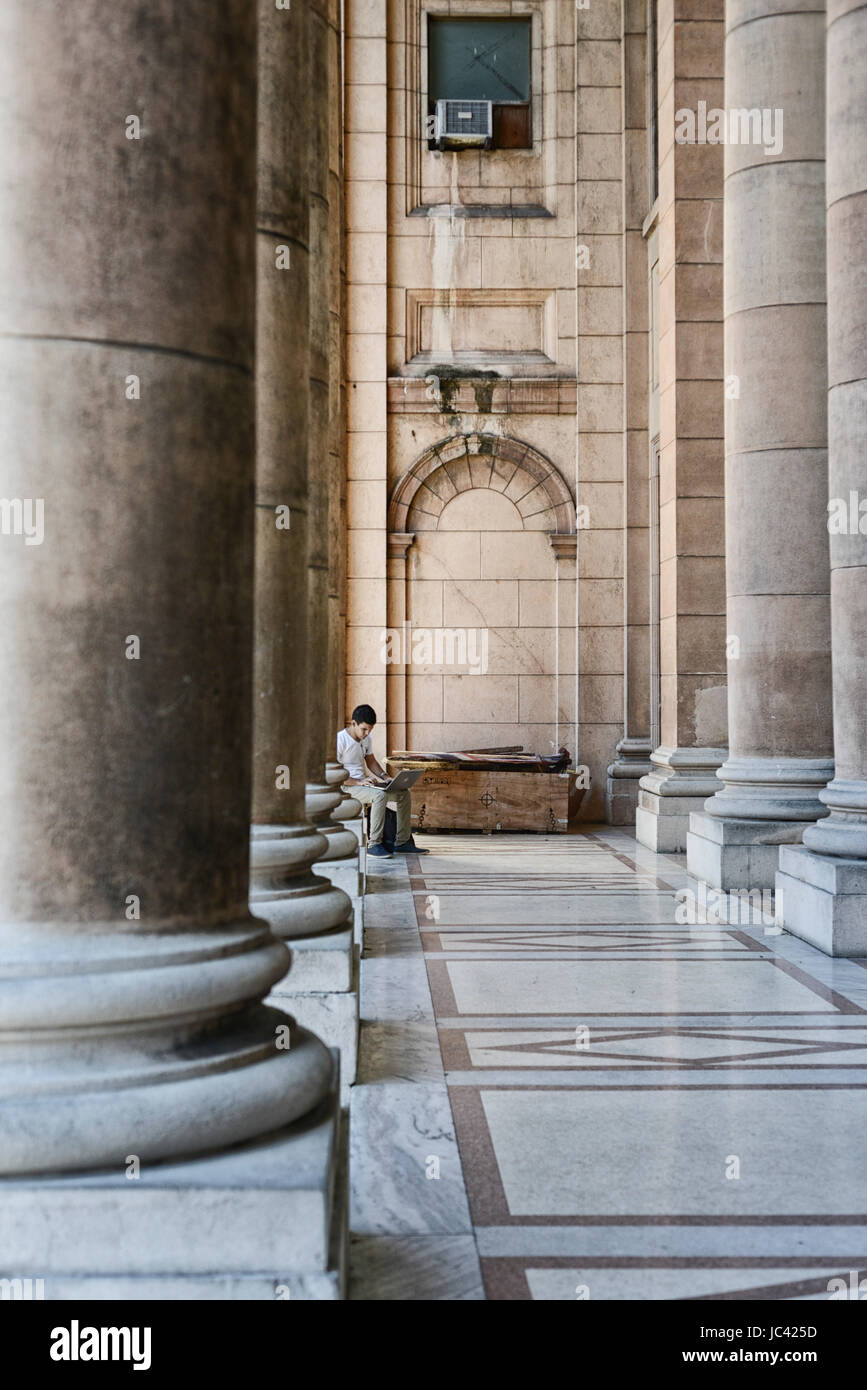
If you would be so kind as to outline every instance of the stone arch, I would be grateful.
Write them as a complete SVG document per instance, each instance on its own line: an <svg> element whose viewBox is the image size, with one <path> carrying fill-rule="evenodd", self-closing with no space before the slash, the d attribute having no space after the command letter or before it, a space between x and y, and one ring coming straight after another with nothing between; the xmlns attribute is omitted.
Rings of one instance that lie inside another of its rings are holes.
<svg viewBox="0 0 867 1390"><path fill-rule="evenodd" d="M572 491L556 467L538 451L518 440L493 434L456 434L426 450L397 482L389 502L388 531L393 534L437 529L440 517L447 503L464 491L489 488L511 499L520 514L524 529L544 530L561 534L573 534L577 525Z"/></svg>

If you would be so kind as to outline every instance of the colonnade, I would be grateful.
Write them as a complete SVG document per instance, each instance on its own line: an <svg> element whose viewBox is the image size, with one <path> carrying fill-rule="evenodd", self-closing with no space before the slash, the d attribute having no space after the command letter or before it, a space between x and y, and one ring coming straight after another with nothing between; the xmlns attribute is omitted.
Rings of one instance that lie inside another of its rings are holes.
<svg viewBox="0 0 867 1390"><path fill-rule="evenodd" d="M867 598L867 273L864 256L867 226L867 5L853 0L830 0L827 18L826 210L827 230L829 520L830 542L830 597L835 771L818 798L829 813L804 829L803 847L782 847L776 882L786 928L832 954L867 956Z"/></svg>
<svg viewBox="0 0 867 1390"><path fill-rule="evenodd" d="M780 6L773 0L728 0L725 9L725 80L723 317L725 361L718 392L725 400L725 539L728 748L706 750L698 733L701 703L697 697L691 746L656 749L652 761L661 768L701 766L703 786L655 773L641 781L637 835L654 848L686 848L689 873L719 889L778 888L778 916L787 929L834 954L867 954L867 710L865 706L867 587L867 485L865 377L867 290L863 261L867 151L863 73L867 48L867 8L856 0ZM715 74L713 51L682 43L682 63L699 59ZM681 720L683 698L667 712L664 683L662 726ZM665 810L670 812L668 838L661 832ZM713 99L715 76L701 87Z"/></svg>
<svg viewBox="0 0 867 1390"><path fill-rule="evenodd" d="M693 870L718 887L772 887L781 843L799 840L805 826L824 812L818 794L833 774L827 486L827 335L825 265L825 16L814 4L795 4L783 13L771 2L726 5L726 109L762 111L762 139L728 140L725 147L725 373L733 388L726 401L726 544L729 752L717 775L723 785L692 820L687 848ZM774 132L777 146L769 150L764 137Z"/></svg>
<svg viewBox="0 0 867 1390"><path fill-rule="evenodd" d="M342 1105L354 1074L358 1021L358 814L332 753L342 716L344 283L339 0L279 7L245 0L153 0L146 13L96 0L69 7L11 0L0 10L0 749L0 1274L44 1279L74 1297L108 1280L116 1297L177 1297L233 1297L340 1297L343 1257ZM640 810L655 846L676 849L688 815L688 869L719 888L777 886L785 927L832 953L867 955L867 462L867 284L862 251L867 239L867 5L830 0L827 11L768 0L728 0L725 45L726 106L783 114L781 149L747 141L725 145L725 379L728 384L725 488L729 749L718 748L722 685L699 651L674 651L672 703ZM673 455L678 544L719 499L713 459L693 443ZM680 553L666 641L681 642L696 577L710 574L706 615L714 618L720 554ZM712 331L692 335L713 362Z"/></svg>
<svg viewBox="0 0 867 1390"><path fill-rule="evenodd" d="M6 527L0 541L0 740L4 756L0 790L0 1242L5 1273L66 1281L115 1280L121 1297L159 1271L163 1297L194 1297L215 1270L260 1282L270 1272L303 1296L340 1296L341 1215L335 1187L342 1137L338 1081L351 1082L357 1017L357 803L342 803L340 771L331 766L341 673L329 654L329 604L340 598L332 516L341 451L342 385L332 312L340 293L340 42L338 1L279 8L249 3L154 0L146 16L97 0L69 9L22 2L5 5L0 23L1 488L7 512L44 518L41 541ZM179 1256L185 1223L197 1223L195 1248ZM48 1237L59 1202L67 1235ZM226 1222L200 1220L231 1198ZM187 1195L176 1222L166 1217L181 1190ZM138 1202L124 1200L130 1181L139 1181Z"/></svg>

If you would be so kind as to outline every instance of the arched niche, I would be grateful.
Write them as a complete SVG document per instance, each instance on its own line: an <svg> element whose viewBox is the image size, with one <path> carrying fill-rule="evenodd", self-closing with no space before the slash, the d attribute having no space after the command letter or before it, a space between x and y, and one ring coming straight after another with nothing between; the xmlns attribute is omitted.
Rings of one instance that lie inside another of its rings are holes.
<svg viewBox="0 0 867 1390"><path fill-rule="evenodd" d="M390 534L437 530L448 503L464 492L485 489L499 493L514 504L521 518L523 528L567 535L575 533L575 506L570 488L556 467L538 451L518 440L493 434L455 435L433 446L418 458L396 484L389 503L388 530Z"/></svg>

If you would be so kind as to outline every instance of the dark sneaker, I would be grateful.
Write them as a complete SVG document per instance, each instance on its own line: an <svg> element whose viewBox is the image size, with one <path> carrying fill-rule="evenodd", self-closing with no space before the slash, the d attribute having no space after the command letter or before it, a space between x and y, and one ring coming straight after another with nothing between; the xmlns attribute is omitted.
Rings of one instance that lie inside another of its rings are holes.
<svg viewBox="0 0 867 1390"><path fill-rule="evenodd" d="M367 847L367 854L374 857L392 857L392 851L380 843L373 845Z"/></svg>
<svg viewBox="0 0 867 1390"><path fill-rule="evenodd" d="M395 844L394 849L394 853L405 853L424 854L429 852L428 850L417 846L411 836L408 841L402 844Z"/></svg>

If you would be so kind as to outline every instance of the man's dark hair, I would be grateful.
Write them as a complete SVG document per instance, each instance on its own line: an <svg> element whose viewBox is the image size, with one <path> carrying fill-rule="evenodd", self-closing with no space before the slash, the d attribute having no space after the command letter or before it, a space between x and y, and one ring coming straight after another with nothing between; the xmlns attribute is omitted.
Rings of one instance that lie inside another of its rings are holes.
<svg viewBox="0 0 867 1390"><path fill-rule="evenodd" d="M376 724L377 718L376 713L370 705L365 704L361 704L354 709L352 713L352 719L356 724L365 723L372 726Z"/></svg>

